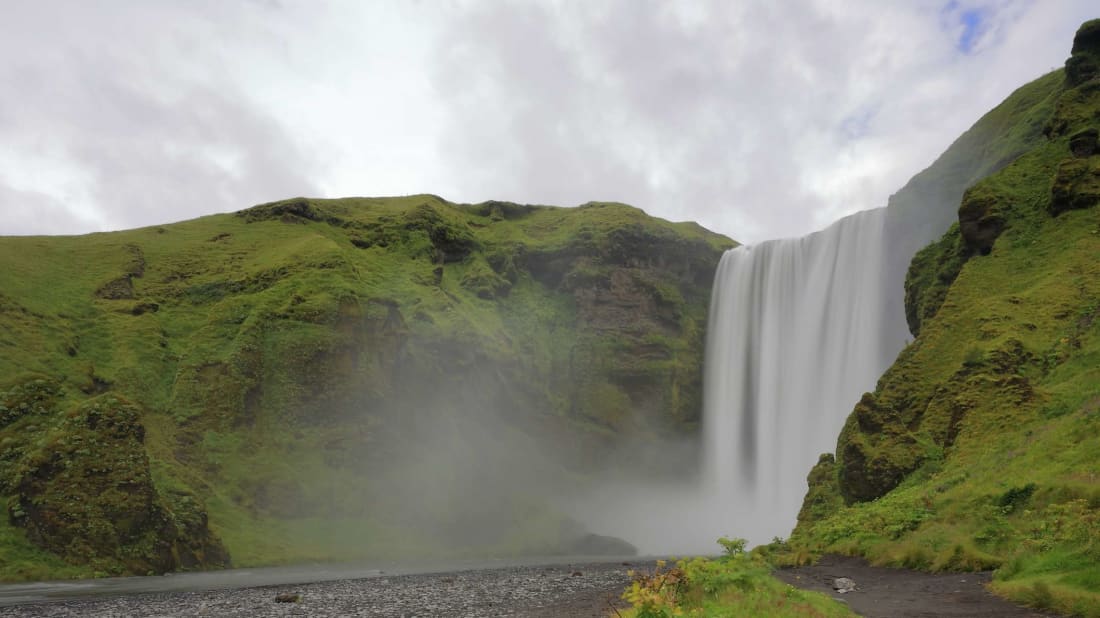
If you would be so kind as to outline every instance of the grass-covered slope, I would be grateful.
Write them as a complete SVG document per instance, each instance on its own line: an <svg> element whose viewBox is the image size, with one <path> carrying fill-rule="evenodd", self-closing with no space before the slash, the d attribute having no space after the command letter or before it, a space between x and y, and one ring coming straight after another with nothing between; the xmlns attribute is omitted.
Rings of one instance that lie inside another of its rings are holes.
<svg viewBox="0 0 1100 618"><path fill-rule="evenodd" d="M952 242L940 239L946 229L959 220L958 207L967 189L1046 140L1043 133L1062 88L1063 71L1055 71L1017 89L1002 103L984 115L925 170L915 176L889 200L887 215L887 232L892 248L886 267L887 276L900 292L907 271L927 280L919 285L924 297L917 299L906 297L903 304L901 294L892 295L899 316L903 310L912 332L917 333L921 318L941 299L946 287L936 280L948 281L962 264L957 255L948 251L932 255L917 252L931 241ZM995 217L983 222L985 230L996 228ZM910 268L914 255L920 264L918 268ZM924 264L929 259L940 260L934 264ZM906 288L906 295L914 293L912 288Z"/></svg>
<svg viewBox="0 0 1100 618"><path fill-rule="evenodd" d="M595 469L624 435L639 439L691 431L698 419L704 318L713 268L731 241L689 223L669 223L622 204L593 203L573 209L494 203L458 205L427 195L388 199L291 200L159 227L81 237L0 237L0 495L7 501L0 517L0 578L139 572L307 560L418 555L452 550L548 551L570 526L542 507L532 481Z"/></svg>
<svg viewBox="0 0 1100 618"><path fill-rule="evenodd" d="M968 189L958 209L959 224L914 259L907 283L907 304L915 339L854 410L839 439L836 455L825 455L809 476L810 489L788 548L796 560L825 551L864 555L879 563L938 570L997 569L994 590L1022 602L1071 614L1100 616L1100 145L1100 19L1083 25L1040 125L1044 138L1000 170ZM1036 88L1052 79L1049 75L1026 88Z"/></svg>

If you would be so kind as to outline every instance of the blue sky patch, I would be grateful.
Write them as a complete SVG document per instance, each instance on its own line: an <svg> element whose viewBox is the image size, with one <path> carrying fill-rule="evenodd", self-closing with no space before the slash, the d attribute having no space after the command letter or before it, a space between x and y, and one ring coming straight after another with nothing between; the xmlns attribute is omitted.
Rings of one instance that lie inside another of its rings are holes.
<svg viewBox="0 0 1100 618"><path fill-rule="evenodd" d="M878 111L877 107L863 107L842 119L840 124L839 129L844 138L850 141L857 140L866 136L870 133L872 123Z"/></svg>
<svg viewBox="0 0 1100 618"><path fill-rule="evenodd" d="M981 36L986 31L988 24L986 10L982 9L974 9L961 12L959 16L959 21L963 28L961 35L956 43L956 48L965 53L970 53Z"/></svg>
<svg viewBox="0 0 1100 618"><path fill-rule="evenodd" d="M941 10L941 17L943 26L953 33L957 33L958 37L955 41L955 48L964 54L971 54L989 29L992 10L990 7L964 7L956 0L952 0L943 6Z"/></svg>

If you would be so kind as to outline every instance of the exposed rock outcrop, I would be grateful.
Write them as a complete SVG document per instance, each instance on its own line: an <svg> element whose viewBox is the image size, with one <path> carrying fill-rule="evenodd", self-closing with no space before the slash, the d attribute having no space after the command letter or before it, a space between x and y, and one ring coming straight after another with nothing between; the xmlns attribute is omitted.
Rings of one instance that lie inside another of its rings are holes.
<svg viewBox="0 0 1100 618"><path fill-rule="evenodd" d="M374 551L427 553L437 548L501 547L503 552L557 552L579 536L558 534L542 480L614 466L631 469L643 448L627 448L627 440L656 444L659 438L683 438L696 430L701 400L703 333L713 268L732 241L691 224L662 221L626 205L605 202L563 209L494 202L467 206L422 194L403 198L291 199L180 224L117 233L109 244L70 239L51 248L64 258L37 261L42 280L71 280L73 289L87 290L61 312L50 297L1 277L0 324L5 330L0 376L38 370L66 388L40 421L34 407L0 409L0 432L19 432L18 448L7 452L11 484L0 489L28 543L100 572L137 573L219 566L228 551L257 563L329 556L349 560ZM364 542L353 547L334 541L319 551L313 535L288 533L292 526L321 527L328 521L345 521ZM660 473L672 467L667 458L638 464ZM586 544L623 549L613 539L591 536ZM17 238L11 253L40 250ZM394 529L409 535L400 542L390 540Z"/></svg>
<svg viewBox="0 0 1100 618"><path fill-rule="evenodd" d="M1068 85L1075 87L1100 77L1100 18L1085 23L1078 30L1075 36L1071 50L1071 55L1065 62L1066 81Z"/></svg>
<svg viewBox="0 0 1100 618"><path fill-rule="evenodd" d="M1074 157L1063 160L1058 167L1051 189L1051 196L1048 211L1055 217L1068 210L1088 208L1100 203L1100 156L1092 156L1087 158Z"/></svg>
<svg viewBox="0 0 1100 618"><path fill-rule="evenodd" d="M1005 198L986 185L979 185L967 190L958 211L959 228L963 238L970 249L984 255L990 252L994 243L1004 229L1006 222L1006 211L1009 207L1004 202Z"/></svg>
<svg viewBox="0 0 1100 618"><path fill-rule="evenodd" d="M205 509L195 497L186 493L162 497L154 486L145 449L145 430L138 407L111 394L91 399L66 413L55 408L62 389L50 381L38 379L14 387L5 397L4 409L24 410L24 417L2 434L7 448L3 466L9 473L6 489L12 493L6 512L12 523L24 529L31 542L58 555L71 564L90 566L103 573L161 573L182 568L207 568L229 566L229 556L209 527Z"/></svg>

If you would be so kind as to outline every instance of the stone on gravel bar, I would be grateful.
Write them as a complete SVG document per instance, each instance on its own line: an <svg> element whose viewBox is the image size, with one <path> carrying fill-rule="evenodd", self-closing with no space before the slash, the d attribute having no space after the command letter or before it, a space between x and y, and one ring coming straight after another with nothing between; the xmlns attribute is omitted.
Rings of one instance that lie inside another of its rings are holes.
<svg viewBox="0 0 1100 618"><path fill-rule="evenodd" d="M842 594L853 591L856 587L855 583L852 579L844 577L834 579L832 586L837 593Z"/></svg>

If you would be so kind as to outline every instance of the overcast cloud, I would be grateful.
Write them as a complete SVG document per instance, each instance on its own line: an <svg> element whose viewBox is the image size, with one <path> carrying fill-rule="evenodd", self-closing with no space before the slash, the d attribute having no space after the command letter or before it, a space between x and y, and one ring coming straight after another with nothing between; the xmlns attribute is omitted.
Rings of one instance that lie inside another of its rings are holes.
<svg viewBox="0 0 1100 618"><path fill-rule="evenodd" d="M291 196L393 195L432 192L454 201L508 200L569 206L592 200L622 200L671 220L693 220L744 242L804 234L856 210L879 206L984 113L1017 87L1063 63L1077 25L1100 14L1092 0L888 2L866 0L664 2L637 0L582 2L433 1L413 2L26 1L0 0L0 213L0 234L80 233L176 221Z"/></svg>

